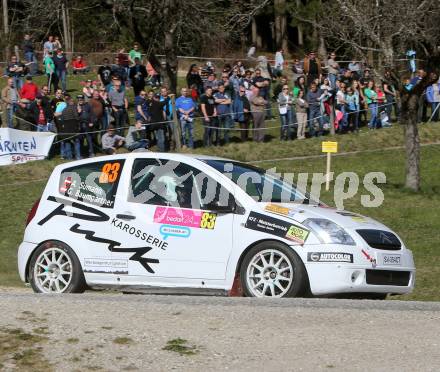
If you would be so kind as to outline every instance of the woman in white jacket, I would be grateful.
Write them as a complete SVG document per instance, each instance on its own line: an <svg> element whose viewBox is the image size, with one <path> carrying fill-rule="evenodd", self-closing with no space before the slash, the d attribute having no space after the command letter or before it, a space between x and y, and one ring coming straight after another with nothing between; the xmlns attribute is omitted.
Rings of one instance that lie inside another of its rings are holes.
<svg viewBox="0 0 440 372"><path fill-rule="evenodd" d="M289 92L289 88L287 84L282 87L282 91L279 94L277 99L280 118L281 123L280 140L286 140L291 139L292 112L293 100L293 96Z"/></svg>

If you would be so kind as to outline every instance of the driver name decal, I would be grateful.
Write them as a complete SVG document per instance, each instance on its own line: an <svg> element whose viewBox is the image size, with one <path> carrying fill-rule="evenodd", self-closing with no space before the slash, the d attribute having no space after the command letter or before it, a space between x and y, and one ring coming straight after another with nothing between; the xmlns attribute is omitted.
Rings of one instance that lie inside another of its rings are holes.
<svg viewBox="0 0 440 372"><path fill-rule="evenodd" d="M251 212L246 222L245 227L256 231L260 231L293 241L303 245L309 234L309 231L301 227L282 220L277 219L272 217L255 212Z"/></svg>

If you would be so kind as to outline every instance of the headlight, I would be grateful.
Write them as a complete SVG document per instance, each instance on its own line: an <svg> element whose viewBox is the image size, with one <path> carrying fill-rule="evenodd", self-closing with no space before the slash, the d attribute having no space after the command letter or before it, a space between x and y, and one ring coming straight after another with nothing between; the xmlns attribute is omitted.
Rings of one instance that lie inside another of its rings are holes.
<svg viewBox="0 0 440 372"><path fill-rule="evenodd" d="M328 244L336 244L351 245L355 245L355 243L351 236L341 227L335 223L327 219L314 218L303 221L303 224L312 230L317 236L321 243Z"/></svg>

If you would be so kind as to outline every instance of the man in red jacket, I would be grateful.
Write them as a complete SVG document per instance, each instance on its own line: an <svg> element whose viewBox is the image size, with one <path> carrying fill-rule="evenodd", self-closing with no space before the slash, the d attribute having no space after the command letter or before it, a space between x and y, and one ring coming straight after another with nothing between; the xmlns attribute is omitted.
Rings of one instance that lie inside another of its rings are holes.
<svg viewBox="0 0 440 372"><path fill-rule="evenodd" d="M38 87L34 82L33 84L32 77L30 76L26 76L26 81L21 90L20 94L22 99L26 99L30 101L34 101L38 93L39 88Z"/></svg>

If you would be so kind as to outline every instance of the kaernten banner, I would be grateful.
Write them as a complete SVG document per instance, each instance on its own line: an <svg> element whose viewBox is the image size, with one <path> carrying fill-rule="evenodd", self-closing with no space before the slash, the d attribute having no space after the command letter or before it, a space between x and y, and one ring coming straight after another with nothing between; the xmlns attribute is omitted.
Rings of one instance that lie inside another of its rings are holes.
<svg viewBox="0 0 440 372"><path fill-rule="evenodd" d="M49 132L35 132L25 131L7 128L0 128L0 166L13 164L24 163L33 160L39 160L43 159L47 156L56 134Z"/></svg>

